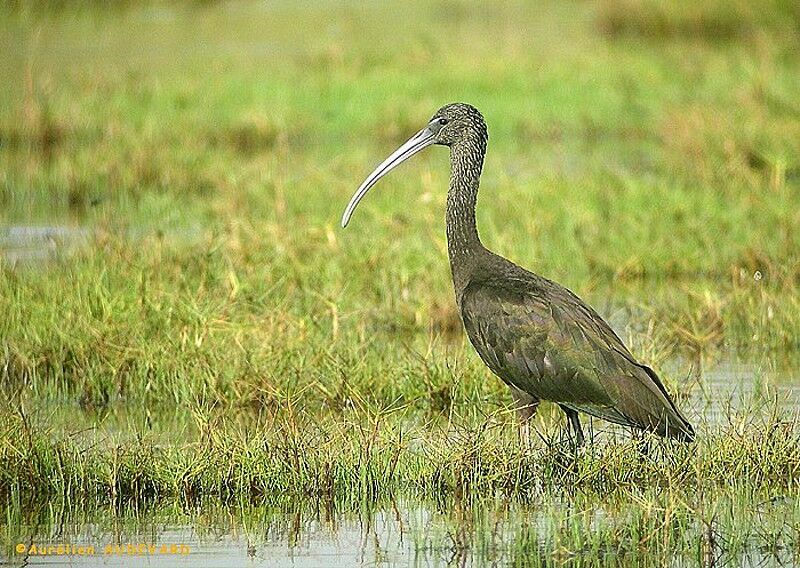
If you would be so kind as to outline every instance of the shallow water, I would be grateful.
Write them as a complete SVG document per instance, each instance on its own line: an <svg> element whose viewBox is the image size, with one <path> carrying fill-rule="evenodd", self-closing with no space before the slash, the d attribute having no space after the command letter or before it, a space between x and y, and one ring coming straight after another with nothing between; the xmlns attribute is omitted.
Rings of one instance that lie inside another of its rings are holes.
<svg viewBox="0 0 800 568"><path fill-rule="evenodd" d="M251 509L245 515L216 509L213 513L169 514L153 511L136 517L108 512L79 520L50 519L37 526L5 527L3 550L6 565L165 566L270 566L289 565L298 567L347 566L534 565L571 564L688 566L693 565L782 566L797 560L787 545L792 535L777 536L778 546L768 550L755 539L731 550L726 547L726 532L737 528L720 526L717 535L699 556L688 548L664 558L662 551L639 547L610 546L615 540L603 541L604 530L624 524L617 521L628 513L611 507L588 511L561 505L490 503L482 507L470 509L451 504L449 508L403 504L384 506L373 513L304 511L286 512ZM576 547L574 536L559 534L570 515L591 519L582 545ZM43 547L60 545L85 546L84 554L58 554L57 548L47 555L30 554L32 545ZM774 511L775 515L797 515L796 503L784 502ZM703 540L703 531L685 538ZM141 544L153 546L150 550L135 549Z"/></svg>
<svg viewBox="0 0 800 568"><path fill-rule="evenodd" d="M15 225L0 228L0 258L12 265L42 263L68 254L88 241L91 233L87 228L73 226L33 225Z"/></svg>
<svg viewBox="0 0 800 568"><path fill-rule="evenodd" d="M800 375L788 365L777 368L770 368L762 363L745 362L732 357L728 357L703 370L689 397L688 407L706 423L714 425L724 423L741 411L751 412L759 408L768 408L791 413L800 411Z"/></svg>

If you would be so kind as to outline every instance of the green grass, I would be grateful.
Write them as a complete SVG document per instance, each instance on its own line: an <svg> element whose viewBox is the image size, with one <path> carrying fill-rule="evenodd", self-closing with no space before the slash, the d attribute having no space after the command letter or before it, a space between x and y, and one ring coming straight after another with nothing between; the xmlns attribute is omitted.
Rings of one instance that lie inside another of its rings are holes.
<svg viewBox="0 0 800 568"><path fill-rule="evenodd" d="M155 3L4 5L0 26L0 224L58 224L90 228L90 242L46 264L19 267L0 259L0 382L3 388L0 493L22 503L36 495L98 503L270 499L281 493L304 499L361 500L464 498L552 499L559 495L636 511L597 536L597 547L633 542L636 529L689 553L704 533L696 520L703 499L745 510L772 490L797 498L799 432L795 416L776 416L754 405L752 422L733 412L733 424L703 422L696 447L661 446L643 458L639 441L615 436L576 458L562 446L525 448L518 442L504 386L489 374L464 339L452 297L443 224L447 163L444 149L431 149L382 182L362 205L347 232L337 228L343 205L373 165L420 127L441 104L461 99L479 106L489 123L490 143L477 216L487 246L572 289L609 317L641 358L661 371L683 406L704 381L704 370L732 357L796 377L800 338L800 135L798 14L792 3L775 0L756 10L747 2L670 3L607 0L584 3L410 3L394 5ZM566 534L566 544L548 540L548 552L574 553L589 520L551 512L552 535ZM557 437L558 426L546 415L536 428L549 440ZM695 523L657 524L666 509ZM730 535L747 525L731 512Z"/></svg>
<svg viewBox="0 0 800 568"><path fill-rule="evenodd" d="M0 484L8 493L7 526L3 541L8 549L19 541L47 542L50 524L80 527L94 517L110 516L125 527L131 516L146 524L160 521L159 508L172 508L167 526L185 523L224 532L226 523L240 524L249 541L286 540L289 547L298 546L313 520L323 516L345 533L355 530L347 522L356 517L364 539L374 516L386 514L405 527L411 550L436 557L455 546L459 554L477 561L501 560L527 565L532 554L543 564L566 561L587 562L599 555L609 560L620 557L650 564L666 556L696 563L709 554L734 562L746 555L796 561L798 524L797 485L800 480L800 424L797 416L775 414L762 422L748 413L730 416L731 424L704 436L693 446L620 438L596 442L578 454L559 439L520 441L509 412L419 422L403 408L378 412L360 407L332 416L295 409L297 399L258 419L235 419L221 412L194 413L192 442L175 444L175 429L169 442L140 427L116 435L81 431L62 433L47 429L23 412L3 417ZM428 518L414 515L420 508L433 512ZM377 527L376 538L387 538Z"/></svg>
<svg viewBox="0 0 800 568"><path fill-rule="evenodd" d="M753 416L753 407L726 415L727 425L700 424L703 435L695 445L668 443L650 436L631 439L614 432L599 433L594 443L579 453L553 429L540 429L529 438L518 435L514 415L506 409L466 414L453 410L446 416L421 416L404 407L379 409L356 403L351 410L321 413L304 411L300 395L276 408L249 414L239 411L237 417L218 409L196 409L180 429L172 422L156 429L142 416L124 429L53 428L51 413L30 417L23 408L2 416L3 448L0 488L18 500L70 497L88 503L117 503L130 500L178 499L185 502L211 497L229 501L271 500L291 497L351 502L412 496L427 499L458 497L472 499L499 497L518 499L576 494L603 499L613 495L634 498L655 488L686 496L726 487L749 488L755 491L796 491L800 476L800 426L796 414L774 410L765 416Z"/></svg>

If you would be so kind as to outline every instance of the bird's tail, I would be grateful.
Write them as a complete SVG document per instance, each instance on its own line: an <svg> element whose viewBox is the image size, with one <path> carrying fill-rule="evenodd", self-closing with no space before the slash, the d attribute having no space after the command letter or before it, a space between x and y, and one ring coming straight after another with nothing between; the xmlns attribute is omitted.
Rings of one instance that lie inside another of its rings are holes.
<svg viewBox="0 0 800 568"><path fill-rule="evenodd" d="M677 407L655 372L650 367L636 363L638 367L645 371L653 383L662 394L664 407L656 430L662 436L685 442L692 442L695 438L695 431L692 425L683 415Z"/></svg>
<svg viewBox="0 0 800 568"><path fill-rule="evenodd" d="M665 430L661 435L684 442L692 442L695 438L695 430L689 421L673 406L674 413L665 422Z"/></svg>

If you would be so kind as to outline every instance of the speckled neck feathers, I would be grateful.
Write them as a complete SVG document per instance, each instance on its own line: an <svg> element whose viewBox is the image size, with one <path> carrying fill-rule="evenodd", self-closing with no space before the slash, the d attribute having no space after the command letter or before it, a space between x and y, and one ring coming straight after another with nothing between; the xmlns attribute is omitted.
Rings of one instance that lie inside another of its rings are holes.
<svg viewBox="0 0 800 568"><path fill-rule="evenodd" d="M480 241L477 229L475 212L480 178L488 139L486 128L481 120L465 137L451 145L451 180L447 198L446 225L449 257L456 295L460 297L473 269L487 251Z"/></svg>

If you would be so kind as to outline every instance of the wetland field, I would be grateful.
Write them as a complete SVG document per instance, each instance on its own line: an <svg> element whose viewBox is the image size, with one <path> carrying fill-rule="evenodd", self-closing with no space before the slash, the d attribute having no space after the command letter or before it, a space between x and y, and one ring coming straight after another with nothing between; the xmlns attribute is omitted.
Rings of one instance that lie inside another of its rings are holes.
<svg viewBox="0 0 800 568"><path fill-rule="evenodd" d="M415 565L790 566L800 564L800 9L795 1L578 0L527 2L108 2L41 1L0 3L0 561L8 565L298 566ZM542 405L528 436L520 431L508 390L485 367L466 340L454 302L446 249L444 211L449 171L446 149L431 148L373 189L346 231L338 223L353 190L382 158L424 125L442 103L471 102L486 116L490 139L476 216L486 246L574 291L601 312L640 360L654 368L698 432L694 444L671 443L585 419L590 443L576 452L557 408ZM95 547L95 554L58 553L57 546Z"/></svg>

